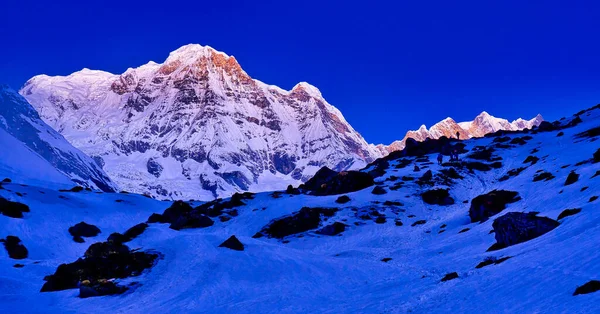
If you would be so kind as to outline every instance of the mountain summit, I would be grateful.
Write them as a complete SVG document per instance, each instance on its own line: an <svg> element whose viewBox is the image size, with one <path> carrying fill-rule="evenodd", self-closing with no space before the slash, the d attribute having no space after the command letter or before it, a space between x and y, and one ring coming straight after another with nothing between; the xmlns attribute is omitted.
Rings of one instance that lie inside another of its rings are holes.
<svg viewBox="0 0 600 314"><path fill-rule="evenodd" d="M237 191L258 191L278 189L305 181L323 166L338 170L362 167L382 154L375 147L368 144L346 121L340 111L325 101L318 88L302 82L289 91L254 80L243 70L235 58L210 47L192 44L174 50L162 64L151 62L136 68L131 68L119 75L85 69L67 76L35 76L19 91L37 110L45 121L61 133L75 146L94 158L122 189L139 193L146 193L163 198L190 199L207 199L229 195Z"/></svg>

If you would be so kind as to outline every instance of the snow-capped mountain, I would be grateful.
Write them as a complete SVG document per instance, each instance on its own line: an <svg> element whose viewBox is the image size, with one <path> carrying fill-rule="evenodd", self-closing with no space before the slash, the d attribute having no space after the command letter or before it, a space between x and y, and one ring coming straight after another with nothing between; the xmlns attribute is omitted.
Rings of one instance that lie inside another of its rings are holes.
<svg viewBox="0 0 600 314"><path fill-rule="evenodd" d="M405 143L408 138L412 138L418 141L423 141L428 138L433 139L437 139L443 136L450 138L456 138L456 134L459 133L460 139L467 139L475 137L482 137L488 134L496 132L500 130L515 131L526 129L530 129L534 126L538 126L543 121L543 117L539 114L534 118L530 120L526 120L519 118L510 123L508 120L494 117L484 111L480 114L472 121L462 122L458 123L449 117L435 124L429 130L424 124L416 131L408 131L403 139L392 143L389 145L376 145L376 147L384 156L391 152L401 150L405 147Z"/></svg>
<svg viewBox="0 0 600 314"><path fill-rule="evenodd" d="M76 184L106 191L115 191L117 187L93 160L82 152L71 145L58 133L41 120L38 114L30 104L15 91L4 85L0 85L0 142L3 146L0 152L0 177L7 177L22 183L39 185L43 186L50 185L72 186Z"/></svg>
<svg viewBox="0 0 600 314"><path fill-rule="evenodd" d="M338 170L361 167L382 154L374 147L368 144L346 121L339 110L326 102L317 88L306 83L300 83L289 91L254 80L241 68L235 58L206 46L191 44L173 51L162 64L150 62L137 68L131 68L119 75L85 69L65 77L40 75L29 80L19 92L39 111L41 118L61 133L74 145L102 164L104 169L121 188L128 191L151 194L162 198L205 199L228 195L236 191L257 191L279 189L305 180L323 166Z"/></svg>
<svg viewBox="0 0 600 314"><path fill-rule="evenodd" d="M0 183L0 313L367 313L597 313L600 302L600 209L600 148L600 105L570 119L541 125L535 130L485 138L471 138L457 145L465 151L460 161L441 164L433 162L438 154L433 146L415 156L392 154L368 166L364 171L327 176L323 184L332 187L355 186L353 180L371 179L363 189L318 196L302 190L241 194L207 203L160 201L129 193L63 192L51 187L24 186L17 183ZM379 167L376 178L369 177L371 167ZM441 139L428 144L447 145Z"/></svg>

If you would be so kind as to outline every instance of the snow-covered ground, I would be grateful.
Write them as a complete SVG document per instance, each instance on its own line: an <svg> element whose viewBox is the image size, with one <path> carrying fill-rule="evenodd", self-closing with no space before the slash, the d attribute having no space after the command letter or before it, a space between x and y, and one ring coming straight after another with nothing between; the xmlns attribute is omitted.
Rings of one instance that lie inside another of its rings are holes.
<svg viewBox="0 0 600 314"><path fill-rule="evenodd" d="M397 170L393 161L384 176L377 179L388 192L383 195L373 195L370 188L347 194L352 200L344 205L336 204L337 196L282 195L276 199L269 193L260 193L237 209L239 216L203 229L170 230L167 224L153 224L140 236L127 244L132 248L160 251L164 256L153 268L139 276L126 279L122 283L139 282L140 286L121 295L79 299L77 290L39 293L45 275L53 274L59 264L72 262L81 257L91 243L104 240L111 232L121 232L147 219L153 212L161 213L172 203L157 201L137 195L89 192L69 193L12 183L3 185L0 196L28 204L32 210L22 220L0 216L0 236L17 235L29 250L29 258L20 261L9 259L4 249L0 251L0 313L11 313L325 313L598 313L600 293L572 296L576 287L600 276L600 200L589 202L591 196L600 196L600 176L591 178L600 168L600 163L575 165L590 158L599 146L597 141L574 138L575 134L600 125L600 109L582 115L583 124L563 130L564 136L556 136L559 131L535 134L525 145L496 150L495 154L502 157L503 167L486 172L461 172L465 177L449 187L456 204L448 206L426 205L419 195L424 190L412 181L395 191L389 189L396 181L385 181L391 176L422 176L425 170L414 172L413 165ZM580 213L561 220L557 228L535 239L493 252L485 252L495 241L491 226L494 218L511 211L535 211L554 220L566 208L582 208ZM272 220L297 211L304 206L341 208L327 223L339 221L350 225L340 236L322 236L311 232L281 240L251 237ZM469 223L469 200L495 189L516 190L523 199L509 205L502 213L483 223ZM103 232L82 244L74 243L66 229L81 220L98 226ZM373 207L388 218L383 224L357 218L354 209L359 211ZM531 154L541 159L515 177L499 182L499 178L512 169L529 165L522 163ZM231 235L236 235L247 248L241 252L217 247ZM477 269L476 265L489 256L511 258L500 264ZM491 145L494 138L466 140L467 149ZM550 181L531 182L538 169L550 172L556 177ZM578 182L564 187L565 179L572 169L581 175ZM444 275L456 271L460 278L440 283ZM385 200L402 202L403 206L383 206ZM443 167L433 164L428 167L436 174ZM411 226L416 220L427 220L423 225ZM395 226L394 219L401 219L403 226ZM12 268L15 263L25 264L24 268Z"/></svg>

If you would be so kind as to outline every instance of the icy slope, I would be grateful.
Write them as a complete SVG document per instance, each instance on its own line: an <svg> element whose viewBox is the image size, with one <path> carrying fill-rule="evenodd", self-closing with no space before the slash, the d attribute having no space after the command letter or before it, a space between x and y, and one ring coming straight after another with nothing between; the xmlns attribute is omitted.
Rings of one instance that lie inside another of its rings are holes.
<svg viewBox="0 0 600 314"><path fill-rule="evenodd" d="M2 142L4 152L0 153L6 177L17 176L14 178L34 178L38 183L44 180L49 182L64 183L64 179L56 173L58 172L69 178L77 184L106 191L114 191L117 187L94 161L79 150L70 145L63 137L41 120L38 114L26 100L15 91L6 86L0 85L0 127L2 131ZM50 170L49 164L56 169ZM30 181L20 181L25 183Z"/></svg>
<svg viewBox="0 0 600 314"><path fill-rule="evenodd" d="M469 153L460 155L465 163L454 167L462 179L448 179L439 174L452 166L431 164L422 157L390 158L383 175L375 179L386 193L381 195L371 194L372 188L346 194L351 200L343 205L336 202L339 195L317 196L280 193L260 193L235 208L237 215L228 220L215 218L212 227L174 231L165 224L153 224L140 236L129 243L130 248L160 251L164 256L153 268L139 276L117 281L125 285L135 281L141 284L122 295L79 299L77 290L39 293L45 275L53 274L59 264L74 262L92 242L105 240L111 232L124 230L146 219L152 212L160 213L171 204L129 194L65 193L13 184L4 184L0 196L28 204L32 210L22 220L0 216L1 236L18 235L30 252L30 258L18 261L9 259L0 249L0 312L74 313L95 312L170 313L519 313L596 313L600 292L573 296L576 288L593 279L600 280L599 247L600 221L599 200L592 197L600 195L600 164L590 160L598 148L598 135L577 135L600 126L600 109L581 113L582 122L571 128L539 133L518 133L463 141ZM495 219L509 212L539 212L538 216L556 219L565 209L581 208L581 212L560 220L557 228L534 239L499 250L486 252L496 241L492 225ZM320 226L340 221L348 226L339 236L328 236L308 231L279 240L266 237L256 239L252 236L271 222L305 207L337 207L337 212ZM471 223L469 217L470 201L495 189L517 191L521 199L483 223ZM487 171L468 170L467 164L482 161L466 157L478 146L494 148L493 159L502 164ZM98 226L103 233L81 244L73 242L67 231L68 227L82 220ZM424 204L421 193L435 188L447 188L455 203L445 206ZM242 252L217 247L234 233L246 247ZM501 263L480 268L475 267L489 257L511 257ZM428 170L432 171L434 185L418 185L417 180ZM545 171L551 173L554 179L533 182L533 178ZM579 174L579 179L569 186L564 183L572 170ZM500 181L511 170L523 167L520 173ZM459 277L442 283L442 278L455 271ZM523 163L530 155L539 158L535 163ZM427 158L434 162L436 153ZM22 262L23 268L11 267Z"/></svg>
<svg viewBox="0 0 600 314"><path fill-rule="evenodd" d="M38 111L43 119L62 134L75 146L102 162L107 173L124 190L141 193L145 192L165 199L212 199L218 196L229 196L236 191L265 191L284 188L289 184L298 184L313 175L322 165L336 169L359 168L381 155L349 125L339 110L327 103L317 88L307 83L299 83L289 91L254 80L244 71L234 58L207 46L187 45L172 52L162 64L151 62L118 75L86 69L64 77L40 75L29 80L20 92Z"/></svg>

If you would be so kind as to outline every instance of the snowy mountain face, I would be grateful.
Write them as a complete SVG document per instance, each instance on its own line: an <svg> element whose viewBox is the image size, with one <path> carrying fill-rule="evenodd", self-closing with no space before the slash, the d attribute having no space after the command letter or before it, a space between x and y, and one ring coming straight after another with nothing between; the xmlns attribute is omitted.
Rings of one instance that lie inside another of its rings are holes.
<svg viewBox="0 0 600 314"><path fill-rule="evenodd" d="M420 142L426 139L437 139L443 136L450 138L456 138L456 134L459 134L460 139L467 139L475 137L482 137L488 134L502 130L509 131L517 131L532 128L539 125L543 121L543 117L539 115L530 120L524 120L520 118L512 122L510 122L505 119L497 118L490 115L484 111L472 121L456 123L452 118L447 118L435 124L429 130L424 124L416 131L408 131L404 138L389 145L377 145L376 147L384 156L392 152L401 150L405 147L405 143L408 138L412 138Z"/></svg>
<svg viewBox="0 0 600 314"><path fill-rule="evenodd" d="M597 313L600 302L600 236L600 147L600 106L555 124L544 123L533 130L449 142L465 149L460 162L435 164L436 153L413 156L393 154L368 166L364 171L381 170L373 186L346 194L317 196L301 189L241 195L208 203L159 201L134 194L79 192L61 192L56 189L2 182L0 197L12 202L9 208L3 200L0 218L0 270L0 313L98 313L566 313ZM76 242L70 232L84 220L91 232ZM126 272L148 256L157 257L141 271ZM6 215L21 210L28 206L20 219ZM348 171L330 177L350 177Z"/></svg>
<svg viewBox="0 0 600 314"><path fill-rule="evenodd" d="M361 167L381 155L379 151L367 143L345 120L340 111L326 102L317 88L302 82L289 91L254 80L243 70L234 58L210 48L197 45L186 45L171 53L161 65L152 62L119 75L85 69L65 77L36 76L27 82L20 92L38 111L43 119L62 134L74 145L98 161L113 180L124 190L140 193L147 193L162 198L207 199L230 194L236 191L258 191L278 189L304 181L323 166L338 170Z"/></svg>
<svg viewBox="0 0 600 314"><path fill-rule="evenodd" d="M117 187L91 158L72 146L58 133L41 120L38 114L26 100L15 91L5 86L0 86L0 136L3 147L0 153L0 177L5 177L25 183L54 186L58 184L66 186L77 184L86 187L108 191L114 191Z"/></svg>

